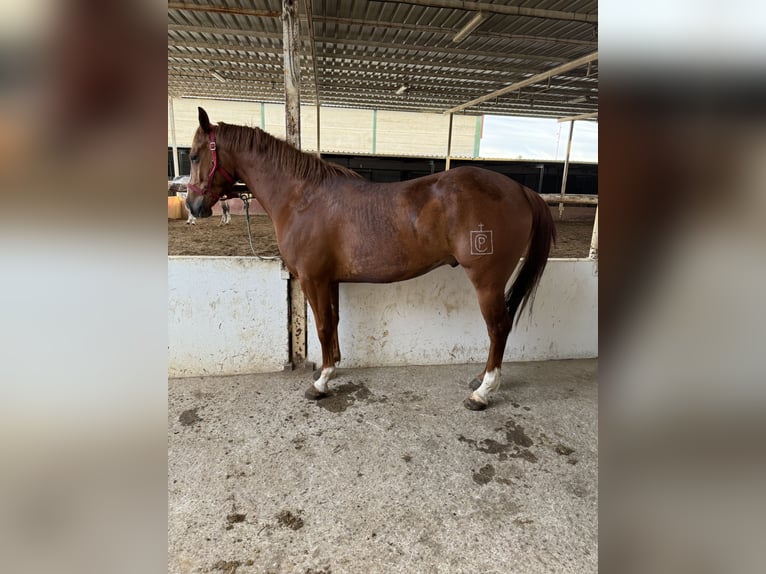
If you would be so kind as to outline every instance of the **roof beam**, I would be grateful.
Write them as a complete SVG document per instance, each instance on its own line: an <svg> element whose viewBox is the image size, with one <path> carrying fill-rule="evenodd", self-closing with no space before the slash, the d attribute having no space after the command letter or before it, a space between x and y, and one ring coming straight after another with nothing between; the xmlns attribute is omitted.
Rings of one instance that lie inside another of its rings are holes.
<svg viewBox="0 0 766 574"><path fill-rule="evenodd" d="M249 44L212 43L208 42L186 41L180 47L188 49L192 48L214 50L220 51L224 50L245 52L281 53L281 48L274 48L261 45ZM173 46L174 50L179 46ZM179 52L172 52L175 54Z"/></svg>
<svg viewBox="0 0 766 574"><path fill-rule="evenodd" d="M390 43L371 40L353 39L326 37L317 37L318 42L335 46L346 46L350 47L361 46L383 49L403 50L413 52L430 52L460 56L493 58L502 60L517 59L538 62L561 62L563 58L552 56L553 57L503 52L490 52L457 48L426 45L408 45L400 43Z"/></svg>
<svg viewBox="0 0 766 574"><path fill-rule="evenodd" d="M378 87L364 82L354 85L350 94L347 84L334 82L322 85L322 99L325 104L336 104L341 101L359 104L359 95L376 94L378 102L388 102L395 104L423 105L438 112L452 100L454 102L455 94L442 92L438 93L416 91L408 93L406 97L396 96L393 90L382 92ZM220 98L228 94L246 94L251 97L267 94L270 99L279 99L284 97L281 91L275 87L273 82L254 79L241 80L231 85L222 85L204 76L181 75L168 78L168 87L180 88L194 92L205 89L212 91ZM549 97L545 98L525 98L499 104L490 104L480 107L488 113L494 113L507 109L531 110L536 111L550 109L557 118L562 116L562 111L571 111L572 107L562 103L560 98ZM306 91L307 100L312 100L313 91ZM580 106L580 109L588 109L588 106Z"/></svg>
<svg viewBox="0 0 766 574"><path fill-rule="evenodd" d="M250 16L276 18L281 16L281 12L277 11L259 10L219 6L215 6L174 2L168 2L168 10L182 10L219 13L242 15Z"/></svg>
<svg viewBox="0 0 766 574"><path fill-rule="evenodd" d="M417 62L411 62L372 69L362 66L336 62L333 57L317 56L320 73L329 77L350 76L350 80L363 76L370 75L383 81L387 78L394 83L402 83L403 77L412 78L413 82L425 82L429 79L434 79L436 84L454 85L456 80L471 82L477 90L484 88L491 89L495 86L506 84L510 75L505 73L500 74L498 70L472 70L468 73L455 72L454 66L449 66L427 70L405 67ZM170 52L168 67L174 69L208 69L213 65L216 69L242 73L246 74L250 73L282 75L282 62L278 59L257 59L252 56L245 57L204 54L194 54ZM588 78L570 78L564 83L557 83L557 88L566 85L576 88L583 88L589 85L597 88L597 78L592 76ZM274 54L279 50L269 50ZM221 62L213 64L201 62ZM509 72L509 68L502 71ZM355 60L358 58L348 57Z"/></svg>
<svg viewBox="0 0 766 574"><path fill-rule="evenodd" d="M491 14L497 14L552 19L589 23L598 23L598 14L531 8L516 6L510 6L481 2L457 0L405 0L398 3L421 6L441 8L461 9L467 11L479 11ZM168 9L221 13L272 18L281 17L281 12L264 10L194 4L175 2L168 2Z"/></svg>
<svg viewBox="0 0 766 574"><path fill-rule="evenodd" d="M215 65L216 71L221 71L234 72L238 75L256 74L262 76L283 76L283 72L281 68L269 62L260 62L256 61L251 63L255 65L268 66L274 69L264 69L264 67L251 67L227 65ZM168 69L175 73L179 71L198 70L203 70L208 71L211 66L203 64L182 62L168 62Z"/></svg>
<svg viewBox="0 0 766 574"><path fill-rule="evenodd" d="M477 91L491 90L497 86L506 84L508 78L492 74L476 75L437 70L430 72L419 70L415 71L402 67L396 67L379 70L372 70L359 66L337 66L331 61L322 62L323 58L319 58L319 74L325 78L322 85L334 80L352 83L356 80L369 80L400 85L406 81L410 82L413 86L423 85L449 89L455 86L454 92L470 89ZM246 58L237 58L239 66L222 63L206 63L179 61L168 61L168 70L203 70L208 71L212 68L219 72L232 72L232 80L253 75L268 76L280 79L283 75L281 62L273 60L269 61ZM592 84L591 95L597 96L596 79L579 78L555 87L570 86L572 90L585 88ZM546 89L535 92L526 92L525 95L544 94L566 96L566 91ZM456 80L471 83L465 86L456 86ZM221 59L223 62L232 61L230 57Z"/></svg>
<svg viewBox="0 0 766 574"><path fill-rule="evenodd" d="M494 14L498 14L553 19L590 23L598 23L598 14L584 13L532 8L517 6L511 6L481 2L457 0L405 0L398 3L421 6L458 9L468 11L479 11Z"/></svg>
<svg viewBox="0 0 766 574"><path fill-rule="evenodd" d="M454 99L454 94L423 92L410 92L406 97L396 96L393 90L382 94L376 87L363 84L351 86L344 84L334 83L323 87L324 103L335 103L339 100L358 101L359 95L368 94L377 94L380 102L427 104L429 108L441 110L446 103ZM230 86L221 84L205 76L199 77L192 77L187 76L169 78L168 86L186 88L194 90L209 89L220 96L227 93L250 94L267 94L279 98L284 98L283 93L278 89L267 89L271 82L265 82L254 80L249 80L235 83ZM534 103L528 98L497 104L489 104L483 108L491 111L508 108L529 110L549 109L556 110L571 109L572 106L566 105L558 98L534 98ZM557 117L562 116L559 111ZM311 91L306 94L311 95Z"/></svg>
<svg viewBox="0 0 766 574"><path fill-rule="evenodd" d="M253 90L232 90L223 92L211 82L210 87L197 85L189 86L182 84L168 84L169 92L178 97L194 97L220 99L233 99L284 104L284 97L282 93L266 93ZM340 96L328 97L325 92L323 99L325 105L340 105L351 108L382 109L397 111L425 111L436 113L440 113L443 108L429 100L419 100L401 101L401 98L380 101L374 105L368 103L355 96ZM561 116L562 107L536 105L531 109L524 101L521 105L500 105L484 109L478 108L476 113L544 117L555 119ZM310 94L308 94L306 105L313 101Z"/></svg>
<svg viewBox="0 0 766 574"><path fill-rule="evenodd" d="M319 106L319 89L318 84L317 61L313 28L313 23L312 4L311 0L304 0L305 11L308 24L308 43L309 43L312 66L312 73L314 89L316 96L316 105Z"/></svg>
<svg viewBox="0 0 766 574"><path fill-rule="evenodd" d="M386 21L377 21L330 17L314 17L316 21L347 25L355 25L363 27L376 27L397 30L404 30L424 33L439 34L446 36L454 36L454 30L449 28L443 28L401 23ZM475 38L481 37L502 39L508 41L521 41L588 46L596 46L598 42L593 40L572 39L529 35L500 33L480 30L475 30L471 35Z"/></svg>
<svg viewBox="0 0 766 574"><path fill-rule="evenodd" d="M191 53L169 52L168 58L185 60L204 61L232 62L247 63L270 63L276 65L280 62L276 60L257 60L252 57L244 57L227 55L200 53ZM281 50L275 49L261 49L258 54L270 53L268 54L278 54Z"/></svg>
<svg viewBox="0 0 766 574"><path fill-rule="evenodd" d="M443 47L423 45L406 45L399 43L388 43L370 40L323 37L317 37L313 39L319 43L341 49L345 48L354 49L359 46L380 49L386 49L403 50L411 52L430 52L460 56L481 57L505 60L510 58L535 62L559 63L563 61L562 57L502 52L490 52L447 47ZM205 48L223 50L240 50L259 49L260 45L223 42L216 43L181 40L177 42L185 47ZM280 38L275 34L259 34L258 38ZM309 40L308 44L313 50L313 45Z"/></svg>
<svg viewBox="0 0 766 574"><path fill-rule="evenodd" d="M247 29L225 28L210 26L202 26L178 24L167 24L168 32L191 32L222 35L227 36L242 36L263 38L276 39L282 40L282 34L270 32L260 31L256 29Z"/></svg>
<svg viewBox="0 0 766 574"><path fill-rule="evenodd" d="M484 102L504 95L530 85L546 80L555 76L579 67L598 59L598 51L592 53L562 65L556 67L548 71L537 74L519 82L510 85L455 107L448 109L443 113L455 113Z"/></svg>
<svg viewBox="0 0 766 574"><path fill-rule="evenodd" d="M352 19L321 16L314 16L312 20L346 25L355 25L363 27L382 28L420 32L450 36L454 34L453 29L424 26L383 21L371 21ZM500 39L508 41L518 41L563 44L591 47L597 46L598 42L593 40L570 39L545 36L540 36L500 33L477 30L472 33L473 37L483 37ZM181 24L168 24L168 31L175 31L205 33L232 36L255 36L263 38L281 38L281 34L264 32L252 29L227 28L200 26Z"/></svg>
<svg viewBox="0 0 766 574"><path fill-rule="evenodd" d="M507 85L507 78L496 75L482 75L456 74L452 72L445 73L417 71L402 67L397 67L371 71L359 66L346 66L338 68L329 64L320 69L325 78L324 84L329 80L335 80L348 82L371 75L373 79L399 85L407 80L415 86L424 84L446 88L454 87L462 89L487 90L495 89L499 85ZM252 75L282 77L283 73L281 63L258 61L253 61L239 65L229 65L217 64L213 67L219 72L232 72L235 77L247 77ZM182 71L203 70L208 73L212 65L208 64L170 61L167 65L172 75ZM468 83L464 86L456 85L456 79ZM556 92L547 91L552 94Z"/></svg>
<svg viewBox="0 0 766 574"><path fill-rule="evenodd" d="M505 73L512 72L516 72L521 73L530 71L528 68L516 68L506 65L505 66L496 64L492 65L481 62L471 62L450 60L430 61L425 61L421 58L402 58L386 56L382 62L386 64L397 64L417 66L420 69L434 70L432 69L445 70L466 70L474 72L480 71L501 72ZM346 59L365 62L372 64L376 59L370 54L365 54L351 53L347 54L330 51L321 54L317 57L322 60ZM340 65L336 61L334 65Z"/></svg>
<svg viewBox="0 0 766 574"><path fill-rule="evenodd" d="M560 118L558 120L559 123L564 122L591 119L596 119L598 116L598 111L589 113L571 116Z"/></svg>

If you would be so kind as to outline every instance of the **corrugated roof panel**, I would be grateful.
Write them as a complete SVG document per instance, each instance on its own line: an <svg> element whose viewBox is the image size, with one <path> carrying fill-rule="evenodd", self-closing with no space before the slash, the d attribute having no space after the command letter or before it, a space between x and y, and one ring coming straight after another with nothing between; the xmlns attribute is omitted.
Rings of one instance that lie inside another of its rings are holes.
<svg viewBox="0 0 766 574"><path fill-rule="evenodd" d="M368 108L443 111L596 50L596 24L546 18L491 13L472 34L456 45L451 38L472 16L472 11L461 9L459 3L418 1L398 2L331 0L319 0L312 3L318 83L323 104L354 105ZM169 9L169 91L175 95L216 95L242 98L248 93L273 100L282 99L280 75L282 62L280 0L255 3L244 0L218 0L213 4L194 0L194 5L235 9L243 13ZM491 108L492 113L529 114L551 116L597 110L597 65L592 66L590 79L585 78L585 67L554 78L547 84L528 86L519 94L511 94L466 110L473 113ZM524 1L522 7L596 14L596 1L573 1ZM307 22L302 21L302 67L304 97L314 98L313 67L307 35ZM507 2L488 3L488 10L520 4ZM207 80L211 67L227 81ZM396 96L396 89L403 84L411 86L409 91ZM585 103L573 104L578 98Z"/></svg>

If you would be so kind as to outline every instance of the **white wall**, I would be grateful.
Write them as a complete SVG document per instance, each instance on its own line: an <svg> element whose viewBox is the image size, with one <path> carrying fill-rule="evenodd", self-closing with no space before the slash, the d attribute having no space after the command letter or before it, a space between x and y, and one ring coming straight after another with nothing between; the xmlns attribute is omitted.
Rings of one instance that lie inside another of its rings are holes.
<svg viewBox="0 0 766 574"><path fill-rule="evenodd" d="M168 376L175 377L281 371L287 358L287 337L286 282L281 276L280 261L261 261L245 257L168 257Z"/></svg>
<svg viewBox="0 0 766 574"><path fill-rule="evenodd" d="M441 267L423 276L404 282L384 285L342 284L340 288L340 311L339 338L343 359L340 365L346 367L397 365L484 363L487 358L489 340L473 287L461 268ZM551 259L540 283L531 316L526 310L509 338L504 360L515 361L596 357L598 353L597 310L597 264L591 260ZM314 319L312 314L309 319L308 357L321 365L321 348L317 337Z"/></svg>
<svg viewBox="0 0 766 574"><path fill-rule="evenodd" d="M447 148L449 116L434 113L378 111L376 116L372 110L328 107L321 107L320 114L321 125L320 144L323 152L433 156L444 156ZM181 147L190 146L198 124L198 106L205 108L214 124L221 121L231 124L261 127L274 136L285 139L285 110L283 104L263 104L263 126L261 120L261 103L185 98L174 98L173 103L177 143ZM473 157L476 132L476 116L458 114L453 117L452 157ZM301 148L305 151L316 151L316 108L312 106L301 106ZM170 122L168 122L168 146L172 139Z"/></svg>
<svg viewBox="0 0 766 574"><path fill-rule="evenodd" d="M287 359L287 290L278 261L261 262L251 258L211 257L168 257L169 302L169 356L168 375L172 377L280 371ZM489 341L472 286L460 268L443 267L421 277L405 282L383 285L341 284L339 337L343 356L342 367L424 364L485 363ZM532 315L525 313L509 339L504 359L511 361L597 357L597 264L589 260L554 259L549 262L539 288ZM321 354L312 313L309 309L308 358L320 365Z"/></svg>

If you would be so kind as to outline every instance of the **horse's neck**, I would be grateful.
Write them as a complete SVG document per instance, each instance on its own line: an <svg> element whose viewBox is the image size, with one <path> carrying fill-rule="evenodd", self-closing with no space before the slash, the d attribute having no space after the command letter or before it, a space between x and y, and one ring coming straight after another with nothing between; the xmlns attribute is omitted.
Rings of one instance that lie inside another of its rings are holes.
<svg viewBox="0 0 766 574"><path fill-rule="evenodd" d="M278 169L266 167L270 165L268 161L261 161L259 157L254 157L250 154L243 153L237 158L238 170L239 174L243 179L251 192L275 222L278 217L289 205L297 187L295 180L287 174Z"/></svg>

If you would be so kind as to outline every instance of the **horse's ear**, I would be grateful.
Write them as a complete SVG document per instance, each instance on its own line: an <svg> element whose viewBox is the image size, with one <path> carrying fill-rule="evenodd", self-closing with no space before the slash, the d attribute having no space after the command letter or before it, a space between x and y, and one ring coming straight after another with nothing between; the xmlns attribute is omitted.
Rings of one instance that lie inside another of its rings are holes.
<svg viewBox="0 0 766 574"><path fill-rule="evenodd" d="M206 112L202 107L198 107L199 119L200 126L205 133L209 134L211 130L211 126L209 118Z"/></svg>

